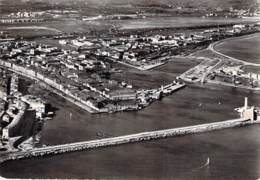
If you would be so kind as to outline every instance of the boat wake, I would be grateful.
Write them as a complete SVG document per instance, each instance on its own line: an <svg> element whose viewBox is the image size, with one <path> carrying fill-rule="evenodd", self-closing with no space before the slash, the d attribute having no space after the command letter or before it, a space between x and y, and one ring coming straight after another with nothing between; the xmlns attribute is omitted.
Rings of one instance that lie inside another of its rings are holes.
<svg viewBox="0 0 260 180"><path fill-rule="evenodd" d="M210 158L208 157L205 163L201 166L192 170L193 171L197 171L203 169L207 167L209 167L210 163Z"/></svg>

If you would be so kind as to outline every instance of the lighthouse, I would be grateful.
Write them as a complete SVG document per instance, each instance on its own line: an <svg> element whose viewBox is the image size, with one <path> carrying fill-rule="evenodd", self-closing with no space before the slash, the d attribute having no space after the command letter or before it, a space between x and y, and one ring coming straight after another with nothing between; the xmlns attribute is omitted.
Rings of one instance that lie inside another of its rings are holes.
<svg viewBox="0 0 260 180"><path fill-rule="evenodd" d="M255 117L255 107L253 106L249 107L248 104L248 99L249 98L245 97L244 107L242 108L241 115L242 118L250 119L252 121L256 120Z"/></svg>

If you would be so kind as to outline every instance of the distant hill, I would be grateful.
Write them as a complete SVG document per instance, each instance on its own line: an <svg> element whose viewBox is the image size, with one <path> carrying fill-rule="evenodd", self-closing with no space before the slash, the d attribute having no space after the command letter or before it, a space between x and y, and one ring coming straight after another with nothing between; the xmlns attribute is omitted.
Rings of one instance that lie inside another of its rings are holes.
<svg viewBox="0 0 260 180"><path fill-rule="evenodd" d="M131 9L142 7L154 7L152 8L161 7L179 7L194 8L215 9L218 7L224 8L228 8L232 7L238 9L244 8L249 8L256 4L260 2L260 0L0 0L0 13L11 11L15 10L15 9L19 10L26 9L39 9L44 10L50 8L58 9L63 7L90 8L94 9L100 7L112 9L116 12L118 10L118 7Z"/></svg>
<svg viewBox="0 0 260 180"><path fill-rule="evenodd" d="M166 4L176 6L187 6L198 7L202 6L213 7L228 7L233 6L234 8L247 7L248 7L257 2L257 0L77 0L79 1L83 1L91 4L106 5L112 4L117 5L123 5L127 4L136 5L147 5L145 6L153 5L157 5ZM61 1L65 1L69 2L71 0L63 0ZM56 1L60 1L61 0L56 0Z"/></svg>
<svg viewBox="0 0 260 180"><path fill-rule="evenodd" d="M235 8L244 7L248 7L258 2L260 3L260 0L0 0L4 5L6 3L11 4L16 4L25 3L28 5L31 3L48 3L53 4L82 3L92 5L106 6L109 5L129 5L140 6L161 5L166 5L164 4L175 6L184 6L199 7L203 6L214 7L228 7L232 6Z"/></svg>

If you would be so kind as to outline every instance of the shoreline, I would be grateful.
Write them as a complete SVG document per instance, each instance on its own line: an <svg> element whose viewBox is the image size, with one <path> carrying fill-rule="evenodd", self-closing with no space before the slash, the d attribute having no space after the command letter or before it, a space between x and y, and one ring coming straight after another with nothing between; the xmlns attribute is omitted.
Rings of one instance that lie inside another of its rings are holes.
<svg viewBox="0 0 260 180"><path fill-rule="evenodd" d="M88 106L84 105L79 102L77 102L77 100L67 96L63 95L61 91L55 89L45 82L35 77L30 76L21 72L20 72L8 67L0 65L0 67L2 67L22 76L26 77L33 80L42 82L46 85L53 90L54 93L69 101L83 109L90 113L98 113L95 110Z"/></svg>
<svg viewBox="0 0 260 180"><path fill-rule="evenodd" d="M149 28L149 26L143 26L139 24L139 28L137 25L127 25L127 23L123 24L125 23L120 24L120 26L119 30L122 31L151 31L160 29L169 30L174 30L183 29L188 30L204 28L218 27L222 27L231 26L236 24L255 23L259 21L255 19L245 18L246 19L240 18L230 18L228 22L224 21L222 22L223 18L214 18L216 19L207 18L203 19L202 17L196 17L193 19L196 19L202 21L196 25L182 25L175 27L171 25L167 24L165 25L158 25L152 26L151 24ZM159 17L151 17L153 18L140 19L132 20L132 22L139 22L152 21L150 20L161 18ZM168 20L184 18L182 17L175 17L170 16L172 17L168 17ZM188 19L190 19L190 17L185 18ZM209 21L207 22L202 22L204 21ZM219 19L221 22L218 22ZM217 22L214 21L218 20L217 21Z"/></svg>
<svg viewBox="0 0 260 180"><path fill-rule="evenodd" d="M225 39L218 41L212 43L212 45L211 43L207 49L212 51L212 52L225 57L231 60L233 60L244 64L245 65L250 65L260 67L260 64L256 63L247 62L247 61L233 57L220 52L215 48L217 47L215 46L220 45L226 42L238 39L243 39L252 38L256 36L259 36L260 34L260 32L256 32L256 33L251 34L238 37L234 37Z"/></svg>

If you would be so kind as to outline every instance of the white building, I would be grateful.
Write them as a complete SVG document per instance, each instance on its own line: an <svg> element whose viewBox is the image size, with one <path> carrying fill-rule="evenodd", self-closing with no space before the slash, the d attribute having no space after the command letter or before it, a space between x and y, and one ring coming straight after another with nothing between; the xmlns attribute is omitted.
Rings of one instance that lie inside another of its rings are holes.
<svg viewBox="0 0 260 180"><path fill-rule="evenodd" d="M22 97L21 96L21 100L28 104L29 104L30 108L36 111L36 117L41 118L42 118L46 111L46 107L45 102L41 100L41 99L31 95L26 95Z"/></svg>
<svg viewBox="0 0 260 180"><path fill-rule="evenodd" d="M93 46L93 43L92 43L88 41L72 40L72 44L79 47L84 46Z"/></svg>
<svg viewBox="0 0 260 180"><path fill-rule="evenodd" d="M2 139L4 140L8 140L9 138L9 130L4 128L2 131Z"/></svg>

